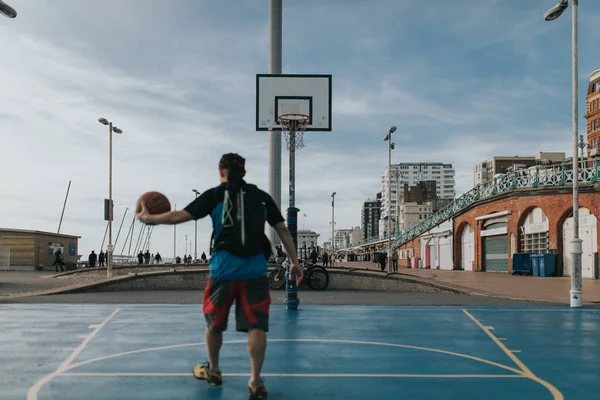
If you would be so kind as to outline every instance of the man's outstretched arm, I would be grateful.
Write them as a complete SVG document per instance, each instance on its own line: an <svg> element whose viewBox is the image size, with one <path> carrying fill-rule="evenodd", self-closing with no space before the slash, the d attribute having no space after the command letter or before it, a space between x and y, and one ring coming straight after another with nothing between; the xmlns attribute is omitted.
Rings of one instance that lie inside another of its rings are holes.
<svg viewBox="0 0 600 400"><path fill-rule="evenodd" d="M146 208L142 203L142 208L141 212L137 214L137 218L142 222L149 224L157 225L164 224L170 225L182 223L189 221L193 219L192 215L186 210L172 211L160 214L149 214Z"/></svg>

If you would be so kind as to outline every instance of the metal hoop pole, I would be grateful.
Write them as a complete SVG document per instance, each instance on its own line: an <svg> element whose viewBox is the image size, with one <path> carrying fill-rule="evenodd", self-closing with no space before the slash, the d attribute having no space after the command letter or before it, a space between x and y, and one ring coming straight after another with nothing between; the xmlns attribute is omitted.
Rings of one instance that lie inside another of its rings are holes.
<svg viewBox="0 0 600 400"><path fill-rule="evenodd" d="M289 132L289 207L287 210L287 224L294 243L294 248L297 254L297 214L298 210L295 206L295 145L295 133L293 130ZM296 276L288 270L286 273L286 297L285 302L287 310L295 310L298 308L299 302L296 280Z"/></svg>

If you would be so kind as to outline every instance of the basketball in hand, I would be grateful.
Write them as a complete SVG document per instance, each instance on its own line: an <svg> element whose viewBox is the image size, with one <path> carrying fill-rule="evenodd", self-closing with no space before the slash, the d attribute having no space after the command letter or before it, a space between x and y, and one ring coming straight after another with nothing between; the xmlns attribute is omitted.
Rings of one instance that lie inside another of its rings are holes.
<svg viewBox="0 0 600 400"><path fill-rule="evenodd" d="M171 210L171 204L166 196L159 192L152 191L143 194L138 200L136 206L136 213L141 212L141 206L143 203L150 214L159 214L167 212Z"/></svg>

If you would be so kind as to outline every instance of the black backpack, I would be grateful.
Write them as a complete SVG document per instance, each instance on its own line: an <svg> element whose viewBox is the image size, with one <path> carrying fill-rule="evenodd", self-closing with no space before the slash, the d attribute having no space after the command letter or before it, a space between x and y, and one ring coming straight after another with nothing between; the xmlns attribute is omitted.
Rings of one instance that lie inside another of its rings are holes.
<svg viewBox="0 0 600 400"><path fill-rule="evenodd" d="M244 183L239 187L224 185L217 192L217 196L223 199L223 212L221 216L221 231L212 235L213 240L212 251L225 251L237 257L249 257L263 252L268 260L271 254L270 242L265 233L265 200L260 191L255 185Z"/></svg>

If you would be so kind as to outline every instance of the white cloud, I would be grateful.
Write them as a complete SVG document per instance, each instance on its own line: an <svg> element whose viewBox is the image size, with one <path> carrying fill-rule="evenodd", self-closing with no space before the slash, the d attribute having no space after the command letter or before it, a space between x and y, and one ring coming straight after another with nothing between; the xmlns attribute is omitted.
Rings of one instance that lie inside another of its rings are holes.
<svg viewBox="0 0 600 400"><path fill-rule="evenodd" d="M15 20L1 20L0 33L2 89L0 93L0 137L3 151L0 166L5 173L0 194L1 226L56 231L69 179L73 181L61 231L83 236L80 254L99 249L104 235L103 201L108 195L108 129L97 122L98 117L111 118L125 133L114 137L115 236L125 210L129 207L117 251L121 249L137 197L146 190L162 190L179 209L194 199L193 188L203 191L217 183L216 165L222 152L236 151L247 157L248 180L267 188L267 133L254 132L255 73L268 72L268 2L240 2L235 10L218 3L177 2L107 1L102 2L14 0L20 16ZM570 151L569 63L555 63L554 44L545 42L546 31L559 36L569 25L537 24L537 12L531 6L513 20L513 7L502 2L407 2L313 2L284 4L284 68L289 72L334 74L334 132L305 134L306 147L297 153L296 168L297 205L308 218L300 223L330 238L331 192L336 191L336 220L339 228L359 225L362 201L380 191L380 176L387 164L386 146L381 139L390 125L398 125L394 161L440 161L456 163L458 193L470 190L472 165L493 155L545 151ZM156 227L151 246L169 258L172 254L173 227ZM178 254L183 255L186 235L193 240L193 222L178 227ZM594 65L589 55L597 34L593 32L582 43L582 64ZM208 249L210 222L199 222L199 249ZM287 152L282 153L282 204L287 207ZM600 14L594 2L581 24Z"/></svg>

